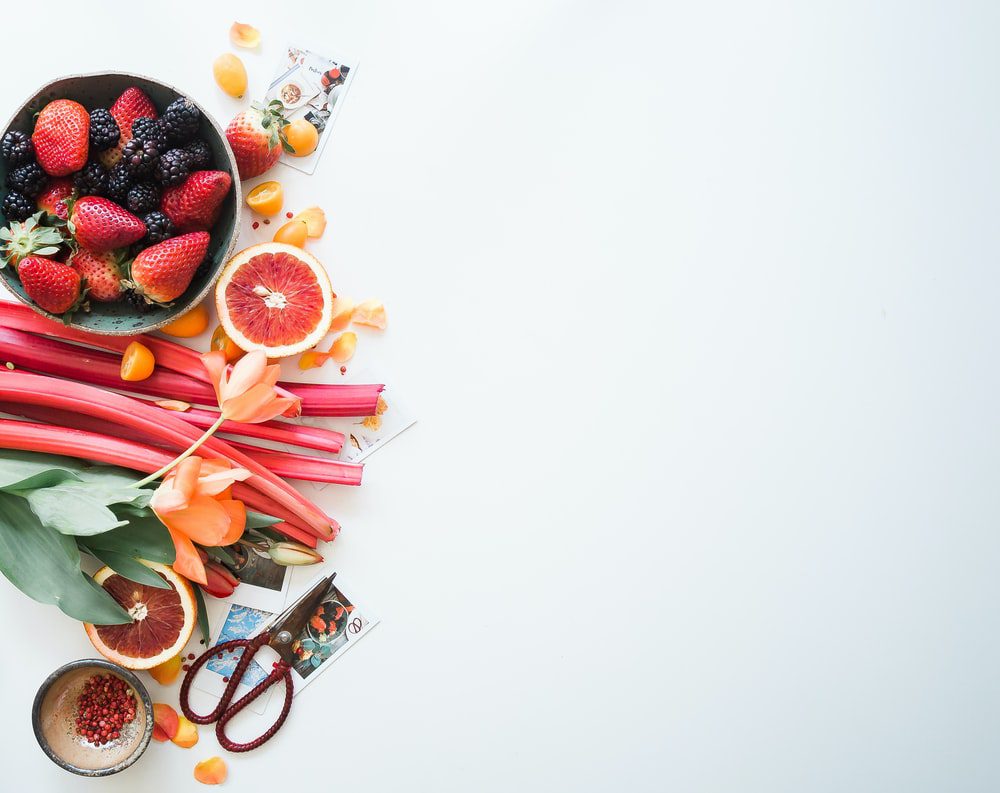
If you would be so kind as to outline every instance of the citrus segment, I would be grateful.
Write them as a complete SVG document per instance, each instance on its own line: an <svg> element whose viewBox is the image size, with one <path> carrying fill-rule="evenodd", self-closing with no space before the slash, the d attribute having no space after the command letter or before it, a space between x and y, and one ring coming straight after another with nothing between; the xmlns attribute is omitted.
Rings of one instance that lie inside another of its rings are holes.
<svg viewBox="0 0 1000 793"><path fill-rule="evenodd" d="M280 183L272 180L264 182L256 186L247 194L246 202L249 207L260 214L269 217L276 215L281 209L283 202L283 189Z"/></svg>
<svg viewBox="0 0 1000 793"><path fill-rule="evenodd" d="M133 622L123 625L96 625L85 623L86 632L97 650L108 659L128 669L150 669L178 655L191 636L196 620L196 605L191 585L170 567L157 563L143 561L146 565L155 571L169 584L169 588L156 588L132 581L116 573L109 567L103 567L94 576L94 581L105 589L133 618Z"/></svg>
<svg viewBox="0 0 1000 793"><path fill-rule="evenodd" d="M230 339L243 351L262 350L271 358L279 358L297 354L314 346L327 334L332 316L333 293L327 276L318 260L304 251L290 245L272 242L253 246L239 253L228 262L217 285L216 300L220 321Z"/></svg>
<svg viewBox="0 0 1000 793"><path fill-rule="evenodd" d="M300 248L304 246L308 235L308 227L305 221L297 220L293 219L279 228L273 237L273 241L292 245Z"/></svg>

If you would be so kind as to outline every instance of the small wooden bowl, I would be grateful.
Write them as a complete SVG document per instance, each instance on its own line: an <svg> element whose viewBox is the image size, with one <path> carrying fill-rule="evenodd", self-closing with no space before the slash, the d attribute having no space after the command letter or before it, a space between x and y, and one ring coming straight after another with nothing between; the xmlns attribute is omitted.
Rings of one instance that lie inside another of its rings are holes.
<svg viewBox="0 0 1000 793"><path fill-rule="evenodd" d="M200 303L209 293L235 247L240 227L241 189L236 161L222 128L202 106L189 97L200 109L202 118L199 136L207 142L212 152L212 169L228 171L233 178L233 187L224 202L217 222L212 230L209 251L214 265L196 278L183 295L168 308L154 308L143 314L125 301L114 303L91 302L91 312L78 311L72 316L71 327L98 334L129 336L157 329L176 319ZM80 102L89 110L99 107L110 107L123 90L134 85L147 92L160 113L175 99L185 95L170 85L148 77L122 72L102 72L62 77L42 86L17 110L4 128L0 136L11 130L20 130L30 134L34 125L34 115L52 99L67 98ZM11 267L0 269L0 281L19 300L45 316L60 319L44 311L28 298ZM0 160L0 185L6 180L7 166ZM0 211L0 227L8 222Z"/></svg>

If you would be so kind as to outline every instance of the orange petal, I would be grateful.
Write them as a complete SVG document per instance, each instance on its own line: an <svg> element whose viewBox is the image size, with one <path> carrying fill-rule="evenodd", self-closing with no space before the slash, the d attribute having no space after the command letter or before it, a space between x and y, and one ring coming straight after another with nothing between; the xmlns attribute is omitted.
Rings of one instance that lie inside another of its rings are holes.
<svg viewBox="0 0 1000 793"><path fill-rule="evenodd" d="M184 715L178 717L179 725L176 735L171 739L175 745L185 748L189 748L195 745L198 741L198 732L197 725L188 720Z"/></svg>
<svg viewBox="0 0 1000 793"><path fill-rule="evenodd" d="M318 238L322 235L326 227L326 218L325 213L319 206L312 206L296 214L292 219L305 222L307 229L307 236L311 238Z"/></svg>
<svg viewBox="0 0 1000 793"><path fill-rule="evenodd" d="M256 47L260 44L261 36L260 31L250 24L235 22L230 29L230 38L232 43L237 46L251 49Z"/></svg>
<svg viewBox="0 0 1000 793"><path fill-rule="evenodd" d="M351 320L354 308L354 304L351 298L337 296L332 304L331 311L333 319L330 327L330 331L341 331L348 327Z"/></svg>
<svg viewBox="0 0 1000 793"><path fill-rule="evenodd" d="M213 350L201 355L201 360L207 372L216 392L217 400L221 403L223 400L221 384L227 368L226 354L220 350Z"/></svg>
<svg viewBox="0 0 1000 793"><path fill-rule="evenodd" d="M179 400L161 400L154 403L161 408L180 412L184 412L191 409L193 407L190 403Z"/></svg>
<svg viewBox="0 0 1000 793"><path fill-rule="evenodd" d="M175 468L174 487L181 492L188 501L194 498L197 492L199 477L202 467L202 458L195 455L184 460Z"/></svg>
<svg viewBox="0 0 1000 793"><path fill-rule="evenodd" d="M161 685L169 685L177 678L181 670L182 664L182 658L178 655L158 665L149 670L150 675ZM168 739L165 736L164 740Z"/></svg>
<svg viewBox="0 0 1000 793"><path fill-rule="evenodd" d="M257 384L240 396L226 401L222 407L222 412L225 417L230 420L243 423L257 423L270 420L282 414L290 407L294 406L298 400L293 399L276 397L273 387L265 384Z"/></svg>
<svg viewBox="0 0 1000 793"><path fill-rule="evenodd" d="M205 569L197 550L189 537L185 534L174 529L169 525L165 523L174 545L176 553L176 558L172 566L175 571L192 581L202 584L207 584Z"/></svg>
<svg viewBox="0 0 1000 793"><path fill-rule="evenodd" d="M210 785L220 784L226 781L227 775L227 766L224 760L218 756L214 756L196 764L194 771L194 778L199 782L203 784Z"/></svg>
<svg viewBox="0 0 1000 793"><path fill-rule="evenodd" d="M367 300L355 307L352 319L355 324L373 327L380 329L385 329L387 325L386 311L384 306L381 301L373 300Z"/></svg>
<svg viewBox="0 0 1000 793"><path fill-rule="evenodd" d="M153 703L153 709L154 725L153 738L158 741L163 742L171 740L176 736L179 726L179 717L174 708L167 704L163 703ZM179 657L177 666L179 671L181 665Z"/></svg>
<svg viewBox="0 0 1000 793"><path fill-rule="evenodd" d="M231 520L226 510L214 499L208 496L195 496L187 508L169 513L160 517L169 529L182 533L198 544L215 547L229 533Z"/></svg>
<svg viewBox="0 0 1000 793"><path fill-rule="evenodd" d="M230 527L228 532L217 544L223 546L231 545L242 537L246 524L246 509L244 503L238 500L227 499L216 501L228 513L230 520Z"/></svg>
<svg viewBox="0 0 1000 793"><path fill-rule="evenodd" d="M336 339L330 349L329 354L337 363L343 363L349 360L353 357L357 342L357 335L352 332L345 332Z"/></svg>
<svg viewBox="0 0 1000 793"><path fill-rule="evenodd" d="M328 359L328 354L315 350L308 350L299 357L298 365L301 370L307 370L313 368L320 368Z"/></svg>
<svg viewBox="0 0 1000 793"><path fill-rule="evenodd" d="M227 401L233 398L238 397L259 383L264 376L267 366L266 354L261 350L255 350L248 353L233 365L227 381L223 387L223 398Z"/></svg>

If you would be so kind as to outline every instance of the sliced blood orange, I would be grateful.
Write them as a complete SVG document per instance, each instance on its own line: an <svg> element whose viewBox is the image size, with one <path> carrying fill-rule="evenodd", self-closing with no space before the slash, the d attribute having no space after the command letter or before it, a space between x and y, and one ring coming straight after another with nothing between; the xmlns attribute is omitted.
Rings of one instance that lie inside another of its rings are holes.
<svg viewBox="0 0 1000 793"><path fill-rule="evenodd" d="M332 319L332 305L334 297L327 274L318 260L306 251L288 244L270 242L252 246L238 253L226 264L216 288L216 302L220 321L230 339L243 351L263 350L269 358L280 358L298 354L316 345L328 332Z"/></svg>
<svg viewBox="0 0 1000 793"><path fill-rule="evenodd" d="M145 561L146 565L159 574L169 584L169 588L157 588L134 582L116 573L109 567L103 567L94 574L94 581L105 589L133 618L133 622L122 625L97 625L85 623L86 632L97 650L108 659L128 669L150 669L178 655L191 636L197 617L197 609L194 594L189 582L167 565Z"/></svg>

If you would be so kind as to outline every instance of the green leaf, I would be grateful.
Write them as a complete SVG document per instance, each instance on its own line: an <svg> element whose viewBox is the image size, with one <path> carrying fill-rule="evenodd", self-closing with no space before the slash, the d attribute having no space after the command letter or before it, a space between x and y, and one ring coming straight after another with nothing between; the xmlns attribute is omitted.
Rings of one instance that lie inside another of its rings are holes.
<svg viewBox="0 0 1000 793"><path fill-rule="evenodd" d="M175 550L171 539L165 527L154 515L144 517L130 517L127 525L100 534L78 539L79 543L90 551L101 550L110 551L123 555L171 565L175 560ZM115 511L119 512L120 507L114 507Z"/></svg>
<svg viewBox="0 0 1000 793"><path fill-rule="evenodd" d="M160 589L169 589L170 585L156 572L133 557L104 549L86 549L101 562L111 568L118 574L132 581Z"/></svg>
<svg viewBox="0 0 1000 793"><path fill-rule="evenodd" d="M80 570L79 551L74 541L41 523L22 498L6 493L0 493L0 570L18 589L39 602L57 605L66 614L76 619L97 624L124 624L131 621L129 615L102 589Z"/></svg>
<svg viewBox="0 0 1000 793"><path fill-rule="evenodd" d="M197 615L198 625L206 646L210 645L210 628L208 615L202 591L200 586L193 585L197 607Z"/></svg>
<svg viewBox="0 0 1000 793"><path fill-rule="evenodd" d="M137 480L113 468L96 467L81 471L77 474L78 480L68 480L52 486L25 491L20 490L16 493L25 498L42 523L65 534L88 536L108 531L124 524L126 520L112 512L109 506L115 504L126 504L132 507L145 507L152 495L150 491L130 486Z"/></svg>
<svg viewBox="0 0 1000 793"><path fill-rule="evenodd" d="M236 563L233 557L225 547L209 547L205 546L205 551L212 557L224 564L235 567Z"/></svg>
<svg viewBox="0 0 1000 793"><path fill-rule="evenodd" d="M71 458L10 450L5 450L0 462L0 491L19 490L53 486L68 480L79 480L78 472L84 468L82 464Z"/></svg>
<svg viewBox="0 0 1000 793"><path fill-rule="evenodd" d="M279 519L259 513L253 511L247 510L246 517L246 529L259 529L279 523Z"/></svg>

